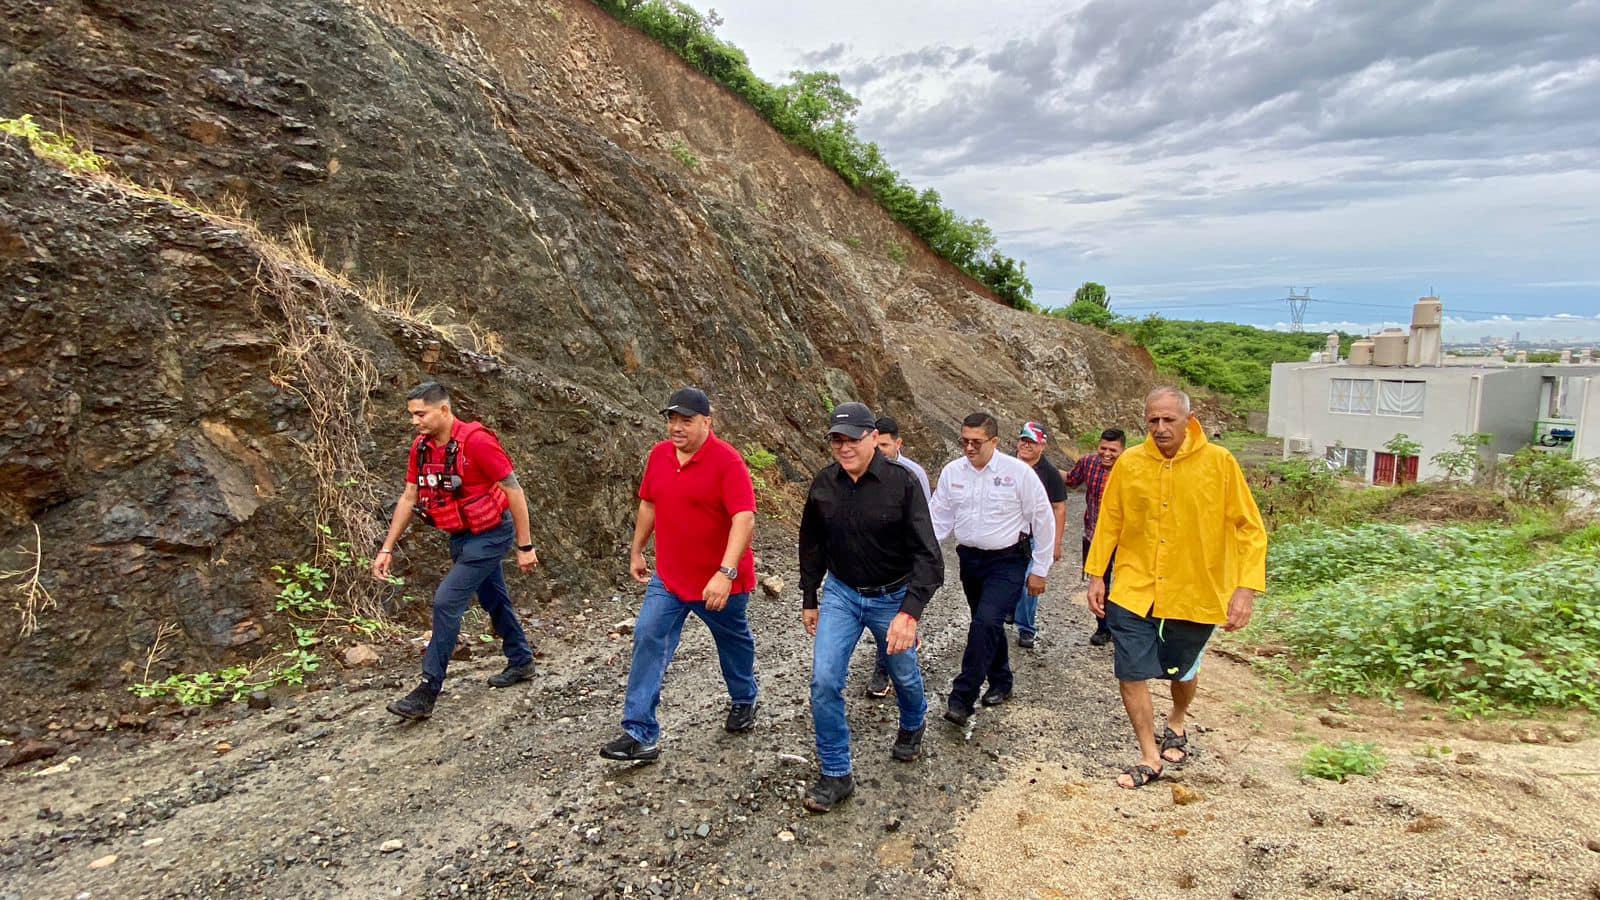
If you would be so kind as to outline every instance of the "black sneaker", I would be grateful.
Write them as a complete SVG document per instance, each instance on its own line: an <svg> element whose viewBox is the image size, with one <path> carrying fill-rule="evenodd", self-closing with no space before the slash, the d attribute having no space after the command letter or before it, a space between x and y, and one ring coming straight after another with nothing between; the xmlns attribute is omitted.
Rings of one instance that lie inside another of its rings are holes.
<svg viewBox="0 0 1600 900"><path fill-rule="evenodd" d="M803 804L807 810L817 813L826 813L853 793L854 785L852 776L847 774L839 777L822 776L809 790L803 800Z"/></svg>
<svg viewBox="0 0 1600 900"><path fill-rule="evenodd" d="M1035 647L1036 638L1034 634L1028 633L1019 633L1017 641L1018 646L1025 649L1031 649Z"/></svg>
<svg viewBox="0 0 1600 900"><path fill-rule="evenodd" d="M1109 631L1105 629L1099 629L1093 634L1089 640L1089 645L1098 647L1104 646L1112 641L1112 637Z"/></svg>
<svg viewBox="0 0 1600 900"><path fill-rule="evenodd" d="M974 711L970 708L963 708L951 703L947 708L943 715L944 720L964 729L967 726L968 722Z"/></svg>
<svg viewBox="0 0 1600 900"><path fill-rule="evenodd" d="M922 739L925 727L911 731L899 729L891 752L894 759L904 762L912 762L920 755Z"/></svg>
<svg viewBox="0 0 1600 900"><path fill-rule="evenodd" d="M508 665L502 672L488 678L487 682L491 687L502 688L524 681L531 680L536 674L534 663L530 662L521 666Z"/></svg>
<svg viewBox="0 0 1600 900"><path fill-rule="evenodd" d="M438 694L426 683L419 685L403 698L389 703L386 708L388 712L407 720L413 721L426 719L431 716Z"/></svg>
<svg viewBox="0 0 1600 900"><path fill-rule="evenodd" d="M725 724L725 730L731 733L741 733L749 731L754 727L756 720L756 711L757 705L753 703L734 703L730 705Z"/></svg>
<svg viewBox="0 0 1600 900"><path fill-rule="evenodd" d="M629 734L625 733L618 738L600 747L599 756L610 760L652 762L658 759L660 754L659 744L643 745Z"/></svg>
<svg viewBox="0 0 1600 900"><path fill-rule="evenodd" d="M892 689L892 682L886 670L876 668L866 687L866 694L871 697L880 698L888 696Z"/></svg>
<svg viewBox="0 0 1600 900"><path fill-rule="evenodd" d="M1006 702L1012 697L1012 690L1001 690L991 687L981 698L982 705L989 707L1000 705Z"/></svg>

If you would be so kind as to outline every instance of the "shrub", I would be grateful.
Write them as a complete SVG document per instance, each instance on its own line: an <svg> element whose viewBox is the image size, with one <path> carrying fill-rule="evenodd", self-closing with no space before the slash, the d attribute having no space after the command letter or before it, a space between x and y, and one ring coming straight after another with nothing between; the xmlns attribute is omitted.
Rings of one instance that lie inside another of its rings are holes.
<svg viewBox="0 0 1600 900"><path fill-rule="evenodd" d="M1343 782L1351 775L1368 776L1374 775L1383 769L1386 763L1384 755L1376 743L1362 743L1346 740L1334 745L1316 744L1303 757L1300 767L1301 774L1313 777Z"/></svg>
<svg viewBox="0 0 1600 900"><path fill-rule="evenodd" d="M1452 450L1442 451L1433 455L1432 462L1443 471L1447 480L1462 482L1476 482L1482 474L1484 465L1481 448L1487 446L1493 438L1493 434L1481 433L1469 434L1454 434L1452 440L1455 446Z"/></svg>
<svg viewBox="0 0 1600 900"><path fill-rule="evenodd" d="M759 444L753 444L748 446L743 450L742 454L749 469L753 472L762 472L773 467L777 460L776 456Z"/></svg>
<svg viewBox="0 0 1600 900"><path fill-rule="evenodd" d="M105 172L106 162L91 150L79 148L76 141L72 136L44 130L33 119L31 115L26 114L18 118L0 119L0 133L24 138L35 155L75 174L92 174Z"/></svg>
<svg viewBox="0 0 1600 900"><path fill-rule="evenodd" d="M675 141L669 151L676 160L690 170L697 171L700 166L700 159L681 141Z"/></svg>
<svg viewBox="0 0 1600 900"><path fill-rule="evenodd" d="M1506 484L1514 498L1522 501L1550 505L1560 500L1566 492L1595 486L1595 472L1589 463L1557 454L1526 447L1516 453L1505 465Z"/></svg>

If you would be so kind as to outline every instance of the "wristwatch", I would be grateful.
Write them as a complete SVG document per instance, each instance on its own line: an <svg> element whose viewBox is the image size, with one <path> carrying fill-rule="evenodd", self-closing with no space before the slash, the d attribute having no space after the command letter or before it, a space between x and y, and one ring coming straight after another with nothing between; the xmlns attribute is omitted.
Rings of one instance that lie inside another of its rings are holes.
<svg viewBox="0 0 1600 900"><path fill-rule="evenodd" d="M530 543L526 545L518 545L516 549L520 552L530 552L534 550L534 544Z"/></svg>
<svg viewBox="0 0 1600 900"><path fill-rule="evenodd" d="M739 572L737 568L731 567L719 567L718 571L730 579L730 581L737 581L739 576Z"/></svg>

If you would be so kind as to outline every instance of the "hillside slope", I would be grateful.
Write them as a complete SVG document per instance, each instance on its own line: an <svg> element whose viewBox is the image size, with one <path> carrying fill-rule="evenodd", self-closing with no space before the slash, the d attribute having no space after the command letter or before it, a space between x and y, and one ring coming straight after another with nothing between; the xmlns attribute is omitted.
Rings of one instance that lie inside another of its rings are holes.
<svg viewBox="0 0 1600 900"><path fill-rule="evenodd" d="M920 459L947 459L956 416L984 406L1007 424L1038 414L1065 430L1128 421L1151 374L1146 362L1085 329L1003 308L811 158L787 145L746 106L641 36L582 1L348 5L330 0L182 4L0 1L0 117L31 114L87 138L121 177L151 190L135 195L49 171L11 143L0 182L0 293L14 314L4 345L8 410L0 490L8 568L28 564L37 522L44 556L41 575L63 608L41 614L37 635L0 637L0 682L18 702L46 701L63 687L115 689L136 675L163 623L180 626L165 650L168 665L191 668L262 652L275 629L273 567L329 551L319 524L366 550L404 461L403 389L431 372L456 388L464 415L485 420L507 441L533 497L536 537L548 565L543 598L562 598L619 577L639 460L660 431L653 411L671 387L692 381L713 392L725 437L776 451L782 477L798 481L824 460L821 428L827 403L855 397L900 417ZM408 570L426 585L437 560L429 537ZM680 143L700 162L688 167L670 152ZM401 590L366 602L403 605Z"/></svg>

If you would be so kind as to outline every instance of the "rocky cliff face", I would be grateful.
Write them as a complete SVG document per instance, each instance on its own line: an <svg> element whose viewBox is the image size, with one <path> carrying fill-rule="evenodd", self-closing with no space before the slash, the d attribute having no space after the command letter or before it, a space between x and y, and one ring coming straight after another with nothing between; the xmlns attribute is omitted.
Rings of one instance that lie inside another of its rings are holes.
<svg viewBox="0 0 1600 900"><path fill-rule="evenodd" d="M618 576L639 465L660 429L653 411L672 387L693 382L712 392L724 437L775 451L781 477L799 481L825 459L820 430L828 403L857 398L900 417L919 460L941 462L961 414L988 407L1007 425L1040 415L1063 432L1129 421L1150 375L1147 361L1069 324L1004 309L808 156L787 145L742 103L586 2L439 3L216 0L204 3L0 0L0 117L29 114L86 138L134 190L52 169L12 140L0 147L0 297L12 319L0 340L6 418L0 428L0 569L28 568L36 522L42 533L41 579L59 602L26 640L0 631L0 681L15 698L41 697L60 687L114 687L136 673L163 622L178 624L167 659L188 668L261 652L274 627L272 565L306 558L342 538L369 542L404 464L403 389L430 373L455 389L461 414L487 421L504 438L528 485L551 598ZM436 560L427 539L410 566L425 584ZM373 602L403 603L400 589Z"/></svg>

